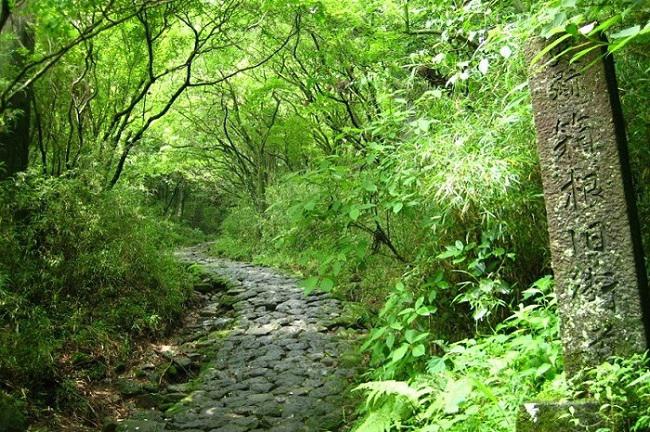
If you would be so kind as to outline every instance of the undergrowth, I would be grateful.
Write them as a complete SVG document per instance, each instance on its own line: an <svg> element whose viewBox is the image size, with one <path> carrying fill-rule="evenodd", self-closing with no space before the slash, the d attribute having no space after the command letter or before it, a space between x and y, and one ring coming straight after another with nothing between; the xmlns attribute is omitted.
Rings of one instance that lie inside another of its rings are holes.
<svg viewBox="0 0 650 432"><path fill-rule="evenodd" d="M27 400L33 408L51 406L68 409L83 409L83 400L76 392L75 380L100 380L109 375L131 350L134 338L163 334L182 312L190 292L191 278L173 258L171 249L192 234L181 232L171 224L157 220L140 206L135 194L123 189L104 192L90 179L44 178L26 175L4 184L0 190L0 311L0 389Z"/></svg>

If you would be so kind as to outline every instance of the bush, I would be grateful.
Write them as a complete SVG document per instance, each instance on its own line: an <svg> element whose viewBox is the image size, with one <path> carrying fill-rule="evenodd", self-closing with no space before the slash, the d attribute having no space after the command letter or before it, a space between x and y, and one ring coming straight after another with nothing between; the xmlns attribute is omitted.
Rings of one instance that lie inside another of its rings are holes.
<svg viewBox="0 0 650 432"><path fill-rule="evenodd" d="M252 260L254 255L259 251L259 242L260 238L259 223L259 216L253 206L249 205L245 202L240 202L234 206L225 218L220 228L220 234L213 246L213 252L220 256L224 256L239 260Z"/></svg>
<svg viewBox="0 0 650 432"><path fill-rule="evenodd" d="M509 318L497 326L494 332L454 343L438 342L444 349L444 354L421 356L426 365L426 372L415 374L407 381L380 380L361 384L357 390L366 393L365 415L354 430L360 432L399 430L428 431L475 432L513 431L516 415L522 403L544 395L559 394L566 395L566 386L563 386L561 347L559 340L559 321L555 313L555 298L550 292L550 278L544 278L523 293L530 305L522 306Z"/></svg>
<svg viewBox="0 0 650 432"><path fill-rule="evenodd" d="M37 176L25 175L14 182L2 185L0 192L0 256L0 340L0 384L33 389L63 380L61 369L65 362L62 353L86 353L92 360L108 363L123 352L108 347L128 346L123 342L134 336L160 334L178 317L189 294L190 279L172 257L171 250L175 243L173 225L155 220L140 207L135 195L125 188L103 193L91 179L54 178L44 179Z"/></svg>

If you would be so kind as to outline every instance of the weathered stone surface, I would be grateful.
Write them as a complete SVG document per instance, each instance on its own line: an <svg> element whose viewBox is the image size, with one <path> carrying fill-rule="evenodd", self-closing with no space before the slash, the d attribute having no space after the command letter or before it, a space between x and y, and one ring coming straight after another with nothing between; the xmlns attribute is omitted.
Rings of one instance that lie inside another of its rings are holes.
<svg viewBox="0 0 650 432"><path fill-rule="evenodd" d="M536 67L530 81L547 213L551 251L562 330L566 370L569 377L583 367L596 365L613 355L623 356L644 351L647 346L645 319L648 294L628 163L625 136L611 57L604 61L597 59L603 53L595 51L570 65L570 54L553 59L556 52L550 52L542 62L548 63L543 67ZM529 48L532 56L543 48L542 42L534 41ZM585 69L594 60L594 65Z"/></svg>
<svg viewBox="0 0 650 432"><path fill-rule="evenodd" d="M271 270L246 264L210 258L188 249L182 256L183 260L200 263L204 270L230 281L226 295L214 296L213 303L205 306L200 313L205 321L227 320L233 326L222 337L210 332L211 325L200 325L194 346L205 350L212 344L213 352L209 354L210 363L202 367L203 371L191 385L168 385L169 397L181 401L167 410L162 423L147 421L144 427L165 427L165 431L221 432L278 431L315 431L336 430L342 421L345 390L354 372L352 365L340 366L336 359L346 351L350 343L338 338L335 332L319 324L331 319L331 314L340 312L341 304L327 295L319 295L316 303L312 297L305 296L295 280L282 276ZM121 428L139 425L145 420L132 420ZM224 306L234 318L218 317L224 310Z"/></svg>
<svg viewBox="0 0 650 432"><path fill-rule="evenodd" d="M521 409L517 421L517 432L543 432L547 431L560 432L571 432L575 431L594 432L600 428L613 427L599 413L600 404L590 401L583 401L579 402L567 402L561 403L549 402L531 403L525 404Z"/></svg>

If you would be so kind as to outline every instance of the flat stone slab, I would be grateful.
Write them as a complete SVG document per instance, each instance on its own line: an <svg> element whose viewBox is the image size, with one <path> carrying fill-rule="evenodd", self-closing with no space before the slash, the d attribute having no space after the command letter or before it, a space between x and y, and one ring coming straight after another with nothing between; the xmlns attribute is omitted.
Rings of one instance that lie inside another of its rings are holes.
<svg viewBox="0 0 650 432"><path fill-rule="evenodd" d="M323 293L306 296L296 280L271 269L210 257L199 252L200 247L185 249L179 256L183 261L200 264L206 270L230 281L233 285L226 294L232 302L235 317L234 324L223 339L215 340L214 354L192 386L193 390L185 399L164 414L162 422L157 415L155 423L137 422L123 423L119 430L124 432L139 430L132 426L142 427L143 423L155 430L208 432L291 431L337 431L343 422L346 390L356 372L353 368L343 366L339 361L341 354L351 348L351 341L341 337L321 324L330 321L333 314L341 314L341 302ZM219 319L218 315L210 318L209 311L219 309L208 304L202 311L205 318Z"/></svg>

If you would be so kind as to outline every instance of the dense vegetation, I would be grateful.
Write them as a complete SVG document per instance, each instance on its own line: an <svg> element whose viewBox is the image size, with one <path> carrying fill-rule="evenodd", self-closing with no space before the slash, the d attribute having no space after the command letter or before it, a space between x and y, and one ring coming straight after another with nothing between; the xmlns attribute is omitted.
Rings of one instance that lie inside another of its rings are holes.
<svg viewBox="0 0 650 432"><path fill-rule="evenodd" d="M650 382L645 357L615 360L589 372L578 390L564 381L547 238L524 51L528 38L568 35L581 47L599 47L601 30L609 36L608 50L615 52L645 247L650 250L650 151L647 144L650 133L650 7L643 0L444 0L300 0L282 1L260 0L1 0L0 19L0 409L15 405L32 420L47 420L48 408L77 414L93 425L101 414L84 407L84 383L110 376L139 338L160 336L171 330L190 299L192 278L173 258L174 247L210 238L215 254L287 268L303 276L305 290L329 290L351 302L370 334L362 348L368 363L358 391L367 397L354 428L359 431L512 431L517 410L526 399L568 396L572 390L598 398L608 413L636 431L650 425Z"/></svg>

